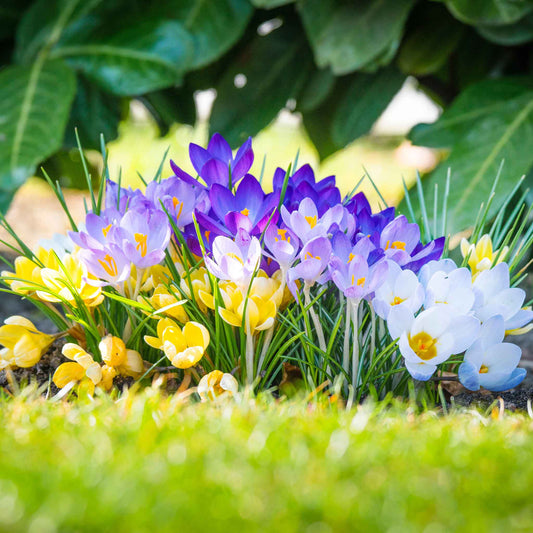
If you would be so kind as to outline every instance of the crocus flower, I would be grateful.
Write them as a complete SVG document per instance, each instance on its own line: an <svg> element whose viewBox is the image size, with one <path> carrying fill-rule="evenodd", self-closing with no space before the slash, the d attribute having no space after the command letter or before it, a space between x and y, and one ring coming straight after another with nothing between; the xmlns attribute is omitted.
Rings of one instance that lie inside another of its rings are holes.
<svg viewBox="0 0 533 533"><path fill-rule="evenodd" d="M476 301L474 307L475 316L483 323L492 316L499 315L503 317L506 330L515 330L523 327L533 320L533 311L522 308L526 295L525 291L519 288L510 288L510 282L509 269L507 264L503 262L498 264L494 268L480 272L474 281L473 285L476 296Z"/></svg>
<svg viewBox="0 0 533 533"><path fill-rule="evenodd" d="M424 288L418 279L415 273L409 270L403 270L395 263L391 261L388 264L387 277L381 286L376 289L372 304L377 315L386 320L391 309L396 306L399 308L406 309L415 314L420 308L424 301L425 293Z"/></svg>
<svg viewBox="0 0 533 533"><path fill-rule="evenodd" d="M77 307L80 299L86 307L95 307L101 304L104 298L101 288L90 283L98 280L88 272L86 266L76 254L66 254L61 261L62 265L56 269L48 268L43 268L40 273L42 284L49 290L37 290L36 294L39 299L51 302L59 302L66 301L71 307Z"/></svg>
<svg viewBox="0 0 533 533"><path fill-rule="evenodd" d="M517 345L503 342L505 331L504 320L501 315L495 315L482 324L479 338L466 352L458 373L460 382L469 390L477 390L481 387L493 391L501 391L516 387L525 378L526 370L517 366L521 357L521 350Z"/></svg>
<svg viewBox="0 0 533 533"><path fill-rule="evenodd" d="M447 272L444 270L439 270L433 273L427 282L424 306L427 309L436 305L446 305L457 314L468 314L474 305L475 297L472 285L472 277L470 271L466 268L457 268ZM426 264L422 269L427 268Z"/></svg>
<svg viewBox="0 0 533 533"><path fill-rule="evenodd" d="M144 336L145 342L149 345L164 352L174 367L181 369L187 369L196 365L202 358L209 343L210 339L209 333L205 326L196 322L189 322L181 329L173 320L168 318L164 318L158 322L157 329L157 337L149 336Z"/></svg>
<svg viewBox="0 0 533 533"><path fill-rule="evenodd" d="M87 283L101 286L109 284L118 288L130 277L131 271L131 263L120 247L112 243L107 245L104 249L83 249L78 252L79 257L87 267L87 269L97 280L87 277Z"/></svg>
<svg viewBox="0 0 533 533"><path fill-rule="evenodd" d="M190 269L182 274L180 282L180 287L181 289L189 299L193 300L203 313L205 313L207 309L200 296L200 294L212 295L211 285L207 269L204 267L199 267L194 269Z"/></svg>
<svg viewBox="0 0 533 533"><path fill-rule="evenodd" d="M61 364L56 370L52 379L55 385L61 389L72 382L78 382L78 388L85 391L91 396L94 392L95 386L101 384L103 376L101 365L94 361L93 357L79 346L72 343L68 343L63 346L62 351L63 355L72 361Z"/></svg>
<svg viewBox="0 0 533 533"><path fill-rule="evenodd" d="M300 248L300 242L298 238L290 229L283 227L279 227L274 224L270 224L265 232L264 239L265 244L271 256L277 263L284 273L292 266L295 261Z"/></svg>
<svg viewBox="0 0 533 533"><path fill-rule="evenodd" d="M286 226L293 231L304 244L316 237L326 237L334 224L341 224L344 214L344 207L340 203L330 208L320 217L318 211L316 204L309 198L304 198L300 203L297 210L290 212L283 205L281 208L281 215Z"/></svg>
<svg viewBox="0 0 533 533"><path fill-rule="evenodd" d="M262 253L261 246L257 237L250 237L244 232L239 232L235 240L222 236L216 237L213 243L213 260L209 257L205 257L205 262L209 271L220 280L232 281L241 287L247 287L255 271L258 269Z"/></svg>
<svg viewBox="0 0 533 533"><path fill-rule="evenodd" d="M197 391L203 402L210 400L214 400L218 397L224 395L232 396L238 392L238 383L234 376L228 373L224 373L218 370L214 370L208 374L204 375L198 384Z"/></svg>
<svg viewBox="0 0 533 533"><path fill-rule="evenodd" d="M331 254L331 244L328 238L324 237L316 237L305 244L299 254L300 262L288 270L287 279L287 284L294 296L297 292L296 280L302 279L307 287L314 285L321 277L327 268Z"/></svg>
<svg viewBox="0 0 533 533"><path fill-rule="evenodd" d="M16 315L5 319L4 325L0 327L0 344L4 346L0 353L0 369L12 366L24 368L31 367L38 363L42 356L48 349L54 340L54 336L38 331L32 322L21 316Z"/></svg>
<svg viewBox="0 0 533 533"><path fill-rule="evenodd" d="M144 372L144 364L141 355L136 350L127 349L123 340L116 336L108 335L99 342L99 349L103 359L107 366L114 368L118 374L138 378Z"/></svg>
<svg viewBox="0 0 533 533"><path fill-rule="evenodd" d="M399 342L399 349L404 358L406 367L413 378L423 381L427 381L437 369L437 365L447 360L452 355L461 353L471 346L478 337L480 325L478 320L474 317L466 315L457 315L445 306L437 306L424 311L415 318L413 314L404 309L392 308L388 318L388 327L392 338L400 337Z"/></svg>
<svg viewBox="0 0 533 533"><path fill-rule="evenodd" d="M485 233L475 244L471 244L466 239L462 238L460 245L461 253L464 258L468 257L468 263L474 279L481 272L490 269L494 264L497 258L497 263L503 262L509 250L509 249L506 245L501 251L493 250L493 246L492 241L489 235Z"/></svg>
<svg viewBox="0 0 533 533"><path fill-rule="evenodd" d="M148 301L157 313L156 317L164 315L175 319L182 323L188 322L188 316L182 305L187 301L177 297L180 295L173 291L163 284L159 284L155 289Z"/></svg>
<svg viewBox="0 0 533 533"><path fill-rule="evenodd" d="M204 181L208 187L216 183L229 188L230 182L230 171L231 173L231 185L238 183L246 174L252 166L254 157L250 138L238 149L234 158L230 146L224 138L219 134L215 133L209 142L207 149L193 143L189 145L189 153L192 164L198 174ZM171 161L170 164L176 176L193 185L199 184L195 179Z"/></svg>

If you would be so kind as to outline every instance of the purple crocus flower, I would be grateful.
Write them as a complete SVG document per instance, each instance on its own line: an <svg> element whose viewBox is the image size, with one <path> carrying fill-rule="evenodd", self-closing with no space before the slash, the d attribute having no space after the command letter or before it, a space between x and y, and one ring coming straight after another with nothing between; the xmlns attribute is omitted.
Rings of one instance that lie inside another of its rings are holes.
<svg viewBox="0 0 533 533"><path fill-rule="evenodd" d="M270 255L285 273L293 264L300 249L300 242L296 234L286 227L279 227L274 224L270 224L266 230L264 236L264 242Z"/></svg>
<svg viewBox="0 0 533 533"><path fill-rule="evenodd" d="M109 242L108 236L111 229L119 224L122 217L117 211L110 210L102 215L97 215L93 213L87 213L85 223L85 231L73 232L68 233L71 240L79 247L85 249L97 249L102 250Z"/></svg>
<svg viewBox="0 0 533 533"><path fill-rule="evenodd" d="M299 207L301 201L305 198L310 198L315 204L317 208L320 217L331 207L341 202L341 194L335 184L335 176L330 176L318 182L316 182L314 173L310 165L306 164L299 169L289 178L283 204L290 213ZM273 190L281 193L286 177L286 171L280 168L275 171L273 179Z"/></svg>
<svg viewBox="0 0 533 533"><path fill-rule="evenodd" d="M320 279L323 275L327 267L331 253L331 244L328 238L323 236L319 236L307 242L299 253L300 263L288 270L287 279L287 285L295 297L297 293L296 279L302 279L306 287L310 287L316 283L321 281Z"/></svg>
<svg viewBox="0 0 533 533"><path fill-rule="evenodd" d="M120 247L113 243L110 243L101 249L84 249L79 252L78 256L87 267L88 272L100 279L96 280L89 278L85 280L88 284L98 286L111 285L117 288L131 276L131 263Z"/></svg>
<svg viewBox="0 0 533 533"><path fill-rule="evenodd" d="M178 228L183 228L187 225L193 222L192 214L199 204L203 210L210 205L206 191L198 186L194 186L175 176L159 182L151 182L146 189L146 196L156 209L161 209L161 204L170 216L172 217Z"/></svg>
<svg viewBox="0 0 533 533"><path fill-rule="evenodd" d="M135 209L141 211L152 207L150 200L148 200L141 190L137 189L125 188L119 186L119 184L108 179L106 180L105 197L105 209L102 214L106 213L109 217L111 213L117 212L121 215L124 215L127 210Z"/></svg>
<svg viewBox="0 0 533 533"><path fill-rule="evenodd" d="M118 227L113 227L109 234L110 240L122 249L126 257L138 268L146 268L160 263L165 258L165 251L168 245L171 233L167 215L163 212L158 210L141 212L131 210L124 215Z"/></svg>
<svg viewBox="0 0 533 533"><path fill-rule="evenodd" d="M318 236L326 237L334 224L339 225L343 222L344 208L340 203L330 208L320 217L317 207L311 198L304 198L296 210L289 212L285 206L281 206L281 214L285 225L293 231L304 244Z"/></svg>
<svg viewBox="0 0 533 533"><path fill-rule="evenodd" d="M189 145L189 153L191 161L199 177L203 179L208 187L216 183L228 188L237 183L245 176L253 164L254 156L250 138L238 149L234 158L230 146L220 134L215 133L209 142L207 149L193 143ZM194 178L171 161L171 167L175 175L192 185L199 184Z"/></svg>

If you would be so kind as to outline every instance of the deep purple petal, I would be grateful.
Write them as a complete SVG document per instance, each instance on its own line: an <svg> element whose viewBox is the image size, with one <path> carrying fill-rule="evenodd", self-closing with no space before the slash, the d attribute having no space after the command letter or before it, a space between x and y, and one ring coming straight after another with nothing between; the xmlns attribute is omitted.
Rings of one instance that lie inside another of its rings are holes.
<svg viewBox="0 0 533 533"><path fill-rule="evenodd" d="M226 140L219 133L215 133L211 138L209 142L207 150L214 157L218 159L222 162L226 163L226 168L232 159L232 151L230 146Z"/></svg>

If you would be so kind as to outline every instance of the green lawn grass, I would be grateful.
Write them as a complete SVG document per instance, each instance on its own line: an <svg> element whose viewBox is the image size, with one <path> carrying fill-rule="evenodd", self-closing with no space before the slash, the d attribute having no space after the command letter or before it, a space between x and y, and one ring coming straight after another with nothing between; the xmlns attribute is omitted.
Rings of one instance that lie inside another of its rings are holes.
<svg viewBox="0 0 533 533"><path fill-rule="evenodd" d="M9 532L136 531L277 531L327 532L332 531L442 532L455 531L528 531L533 523L532 478L533 421L524 414L504 414L499 420L476 411L457 411L445 416L429 411L418 415L407 404L369 405L350 410L297 400L275 402L271 399L243 399L217 404L182 404L150 388L140 393L126 395L118 400L103 396L92 401L52 402L28 394L0 402L0 530Z"/></svg>

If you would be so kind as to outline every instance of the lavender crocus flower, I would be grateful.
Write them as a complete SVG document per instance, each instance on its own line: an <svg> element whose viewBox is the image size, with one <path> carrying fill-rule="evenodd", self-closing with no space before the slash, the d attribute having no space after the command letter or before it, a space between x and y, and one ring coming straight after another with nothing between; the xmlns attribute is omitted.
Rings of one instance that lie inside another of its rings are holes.
<svg viewBox="0 0 533 533"><path fill-rule="evenodd" d="M100 279L96 280L89 278L85 280L88 284L98 286L111 285L117 288L130 277L131 271L131 263L120 247L113 243L109 243L104 247L100 249L84 249L80 251L78 255L87 268L88 272Z"/></svg>
<svg viewBox="0 0 533 533"><path fill-rule="evenodd" d="M300 242L298 238L290 229L283 227L279 227L271 223L265 231L264 240L266 247L270 253L269 255L276 261L284 273L292 266L295 261L300 248Z"/></svg>
<svg viewBox="0 0 533 533"><path fill-rule="evenodd" d="M191 142L189 149L190 159L199 177L203 179L208 187L216 183L228 188L237 183L243 178L252 166L254 157L250 138L238 149L234 158L230 146L220 134L214 133L206 149ZM195 179L171 161L171 167L175 175L192 185L199 185Z"/></svg>
<svg viewBox="0 0 533 533"><path fill-rule="evenodd" d="M331 244L328 238L320 236L308 241L299 253L300 263L288 270L287 279L287 285L295 297L297 293L296 279L302 279L307 289L319 281L327 267L331 253Z"/></svg>

